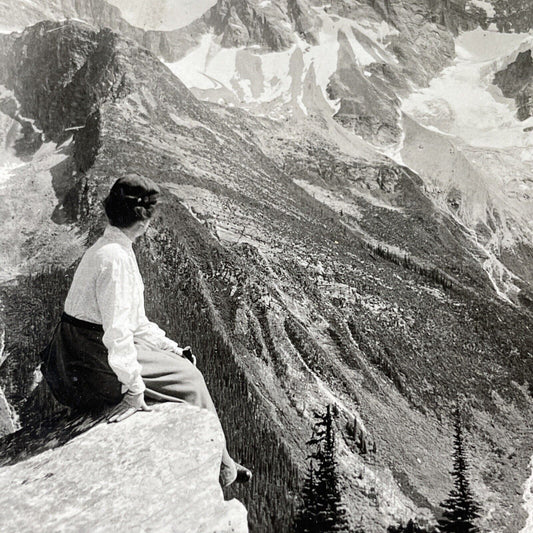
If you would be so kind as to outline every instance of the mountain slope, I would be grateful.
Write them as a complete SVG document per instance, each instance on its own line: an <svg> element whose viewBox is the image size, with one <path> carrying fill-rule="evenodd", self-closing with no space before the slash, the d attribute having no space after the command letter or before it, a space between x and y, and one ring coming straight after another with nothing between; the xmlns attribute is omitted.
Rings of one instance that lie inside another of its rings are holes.
<svg viewBox="0 0 533 533"><path fill-rule="evenodd" d="M450 410L457 401L464 407L471 444L474 489L484 503L483 525L499 531L518 531L526 521L521 505L521 485L529 475L531 415L531 311L499 299L467 231L453 216L435 206L419 176L382 155L327 116L287 124L199 100L151 53L114 33L75 22L43 22L18 35L1 37L4 122L9 129L24 116L34 127L17 130L14 155L35 157L44 143L71 143L52 182L57 195L42 215L64 214L42 228L51 247L60 242L54 231L57 226L93 242L103 225L100 201L116 177L134 171L153 178L167 188L162 213L137 251L146 284L147 310L181 344L191 342L212 389L235 456L256 469L257 483L237 493L248 507L253 531L290 531L314 412L328 402L336 403L341 471L351 523L376 532L415 515L430 520L450 488L451 435ZM9 355L0 370L6 397L19 411L22 423L31 424L36 398L31 396L36 358L60 309L71 270L55 270L13 280L2 287ZM361 454L353 433L355 419L369 447L371 454ZM17 178L8 174L2 194L9 194Z"/></svg>

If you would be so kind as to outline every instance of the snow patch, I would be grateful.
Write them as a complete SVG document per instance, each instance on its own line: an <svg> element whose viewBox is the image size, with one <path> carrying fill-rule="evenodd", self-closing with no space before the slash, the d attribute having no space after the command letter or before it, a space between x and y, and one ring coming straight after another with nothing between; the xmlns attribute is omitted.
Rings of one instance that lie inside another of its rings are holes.
<svg viewBox="0 0 533 533"><path fill-rule="evenodd" d="M199 44L178 61L167 65L176 76L200 98L220 103L239 105L255 113L278 119L289 116L293 113L307 115L317 110L325 110L331 116L337 113L340 103L330 99L327 89L332 75L336 72L339 47L339 36L341 32L346 36L358 66L362 68L372 63L381 62L396 63L396 59L386 49L388 37L399 33L385 22L380 23L362 20L357 21L328 14L322 9L316 8L322 23L317 36L318 44L312 45L294 34L294 43L289 49L279 52L266 51L258 47L225 48L220 45L220 38L211 33L204 34L201 38Z"/></svg>
<svg viewBox="0 0 533 533"><path fill-rule="evenodd" d="M24 28L22 27L17 27L5 26L0 24L0 34L10 34L14 32L19 32Z"/></svg>
<svg viewBox="0 0 533 533"><path fill-rule="evenodd" d="M353 216L357 220L361 219L362 215L355 204L346 200L341 194L308 182L308 181L301 179L293 179L293 182L305 190L309 194L321 202L332 208L334 211L341 211L346 214Z"/></svg>

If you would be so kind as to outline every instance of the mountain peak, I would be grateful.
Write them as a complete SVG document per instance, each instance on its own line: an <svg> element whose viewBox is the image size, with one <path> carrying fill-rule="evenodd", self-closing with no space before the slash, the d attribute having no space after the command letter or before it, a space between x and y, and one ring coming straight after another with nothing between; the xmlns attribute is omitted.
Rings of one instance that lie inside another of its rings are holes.
<svg viewBox="0 0 533 533"><path fill-rule="evenodd" d="M202 18L206 25L214 30L215 34L221 36L221 45L227 47L260 45L272 50L282 50L287 48L294 42L294 31L312 42L316 39L313 34L313 18L310 10L304 0L219 0Z"/></svg>

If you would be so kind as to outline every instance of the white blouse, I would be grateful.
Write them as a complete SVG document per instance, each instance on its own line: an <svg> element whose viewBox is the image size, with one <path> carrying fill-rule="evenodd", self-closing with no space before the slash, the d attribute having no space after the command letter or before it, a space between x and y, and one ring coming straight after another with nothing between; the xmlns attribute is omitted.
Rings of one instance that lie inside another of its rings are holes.
<svg viewBox="0 0 533 533"><path fill-rule="evenodd" d="M103 342L108 351L108 362L122 384L122 393L127 390L138 394L146 389L141 376L141 366L138 362L135 340L141 338L160 348L182 355L182 350L177 344L166 336L164 331L146 317L144 305L144 286L133 249L131 239L117 227L107 225L103 235L85 253L76 271L66 299L64 309L66 313L79 319L103 325Z"/></svg>

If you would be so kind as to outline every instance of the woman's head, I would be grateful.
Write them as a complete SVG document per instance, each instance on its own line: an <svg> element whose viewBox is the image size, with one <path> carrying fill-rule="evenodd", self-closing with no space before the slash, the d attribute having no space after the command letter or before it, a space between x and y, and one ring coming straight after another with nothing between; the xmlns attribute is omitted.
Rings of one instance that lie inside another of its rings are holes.
<svg viewBox="0 0 533 533"><path fill-rule="evenodd" d="M122 229L129 228L139 221L147 221L153 216L160 191L158 185L148 178L132 174L118 179L112 187L107 197L104 201L104 209L111 225L115 226Z"/></svg>

